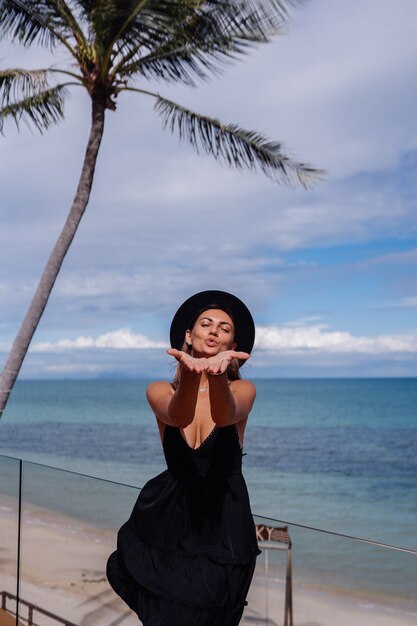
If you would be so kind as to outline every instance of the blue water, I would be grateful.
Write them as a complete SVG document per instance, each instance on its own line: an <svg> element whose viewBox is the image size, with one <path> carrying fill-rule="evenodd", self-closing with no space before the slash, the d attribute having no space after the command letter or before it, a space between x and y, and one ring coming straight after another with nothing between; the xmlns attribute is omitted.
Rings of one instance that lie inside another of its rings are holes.
<svg viewBox="0 0 417 626"><path fill-rule="evenodd" d="M417 550L417 379L315 379L311 380L257 380L257 399L247 427L244 449L244 469L254 514L367 538ZM145 401L146 381L107 381L18 381L0 425L0 453L133 485L140 486L165 467L155 420ZM381 550L326 537L327 542L322 551L332 543L332 555L343 557L338 568L333 564L332 576L346 577L346 569L343 565L348 555L365 571L369 565L378 579L381 557L388 560L381 578L402 589L408 586L411 596L417 585L417 557L398 553L383 554ZM294 528L293 533L307 556L311 542L317 547L323 539ZM326 570L326 563L317 558L317 550L303 561L305 573L314 576L317 569ZM69 509L76 495L69 490ZM88 503L90 514L95 505L93 496ZM105 521L105 514L96 512L95 517ZM46 506L49 491L45 489Z"/></svg>

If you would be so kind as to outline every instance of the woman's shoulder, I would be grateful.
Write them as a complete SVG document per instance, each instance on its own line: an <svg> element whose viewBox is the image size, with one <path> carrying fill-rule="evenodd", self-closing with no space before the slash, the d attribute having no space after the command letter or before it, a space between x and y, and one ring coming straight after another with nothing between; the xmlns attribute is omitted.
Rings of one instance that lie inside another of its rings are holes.
<svg viewBox="0 0 417 626"><path fill-rule="evenodd" d="M146 390L146 395L148 400L152 399L161 395L161 394L165 394L169 393L171 396L174 392L174 390L171 383L167 381L154 381L149 383Z"/></svg>
<svg viewBox="0 0 417 626"><path fill-rule="evenodd" d="M146 391L147 400L157 419L163 422L169 422L168 415L169 406L174 390L171 384L166 381L157 381L149 384Z"/></svg>
<svg viewBox="0 0 417 626"><path fill-rule="evenodd" d="M161 380L159 381L153 381L148 384L147 389L168 388L172 389L172 385L169 381L165 380Z"/></svg>
<svg viewBox="0 0 417 626"><path fill-rule="evenodd" d="M230 388L233 392L237 391L245 393L251 395L256 396L256 389L255 385L251 381L242 379L237 379L239 380L234 380L230 382Z"/></svg>
<svg viewBox="0 0 417 626"><path fill-rule="evenodd" d="M238 379L240 380L230 381L230 389L236 403L237 415L242 417L238 421L242 418L247 418L247 417L252 409L256 396L256 388L254 384L247 380Z"/></svg>

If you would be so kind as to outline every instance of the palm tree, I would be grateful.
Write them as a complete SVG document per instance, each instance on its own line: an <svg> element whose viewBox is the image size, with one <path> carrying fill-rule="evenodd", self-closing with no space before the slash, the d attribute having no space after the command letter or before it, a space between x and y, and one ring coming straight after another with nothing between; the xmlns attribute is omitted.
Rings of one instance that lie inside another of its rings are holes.
<svg viewBox="0 0 417 626"><path fill-rule="evenodd" d="M4 122L10 117L19 128L20 122L30 122L41 132L63 119L65 101L72 86L84 87L91 99L91 127L77 190L65 224L48 260L33 298L13 345L0 379L0 417L4 409L67 252L76 232L89 200L98 152L103 134L106 110L115 111L119 94L129 90L154 99L156 112L162 117L164 127L177 132L197 150L201 149L229 165L239 168L259 169L279 183L300 184L305 187L319 172L305 164L296 162L284 154L280 143L268 140L261 134L196 113L158 94L143 88L145 81L155 78L168 83L180 83L191 86L220 72L227 61L232 61L257 44L268 42L275 35L281 32L289 17L288 9L303 0L0 0L0 37L7 37L27 47L36 42L53 50L61 45L72 58L72 65L66 69L55 67L35 70L11 69L0 71L0 133L4 128Z"/></svg>

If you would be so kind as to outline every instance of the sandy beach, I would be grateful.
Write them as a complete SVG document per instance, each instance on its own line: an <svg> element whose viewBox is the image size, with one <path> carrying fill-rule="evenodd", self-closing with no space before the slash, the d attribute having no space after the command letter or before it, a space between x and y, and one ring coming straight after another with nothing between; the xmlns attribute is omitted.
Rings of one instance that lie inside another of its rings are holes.
<svg viewBox="0 0 417 626"><path fill-rule="evenodd" d="M21 599L65 618L78 626L109 626L116 623L125 626L138 625L137 617L131 613L110 588L104 574L107 557L115 547L116 533L95 528L78 519L60 515L25 503L23 515L21 572ZM371 601L364 595L357 597L342 591L338 592L311 588L299 582L295 576L293 588L294 624L299 626L414 626L417 617L405 605ZM260 560L248 600L248 604L242 624L258 624L281 625L283 621L284 584L278 580L269 581L267 601L263 565ZM16 501L0 494L0 591L16 592ZM39 624L47 626L53 623L46 617L38 618Z"/></svg>

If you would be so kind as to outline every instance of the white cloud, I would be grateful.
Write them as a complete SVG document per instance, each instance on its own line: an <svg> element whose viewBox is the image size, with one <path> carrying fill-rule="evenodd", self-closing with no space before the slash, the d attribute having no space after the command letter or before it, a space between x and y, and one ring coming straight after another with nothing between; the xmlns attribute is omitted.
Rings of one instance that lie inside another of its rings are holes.
<svg viewBox="0 0 417 626"><path fill-rule="evenodd" d="M133 333L129 328L121 329L100 335L96 338L81 336L73 340L65 339L54 342L41 342L35 343L31 349L32 352L59 352L69 350L79 350L95 348L100 349L130 350L159 349L169 347L163 342L154 341L143 335Z"/></svg>
<svg viewBox="0 0 417 626"><path fill-rule="evenodd" d="M344 353L349 354L354 353L371 355L399 353L412 354L417 352L417 335L383 335L375 337L355 336L346 331L339 331L329 330L327 325L321 324L304 325L300 323L291 323L284 326L273 325L257 327L257 335L256 346L259 350L283 353L317 352L322 353Z"/></svg>
<svg viewBox="0 0 417 626"><path fill-rule="evenodd" d="M262 351L286 354L308 352L349 354L353 353L370 355L399 353L412 354L417 353L417 335L383 335L375 337L355 336L346 331L330 330L326 324L308 323L317 318L312 318L289 323L283 326L273 325L256 327L256 351ZM121 329L93 337L80 336L73 340L65 339L54 342L39 342L33 345L30 351L42 353L92 349L135 350L163 349L169 347L166 343L153 340L144 335L136 334L129 329Z"/></svg>

